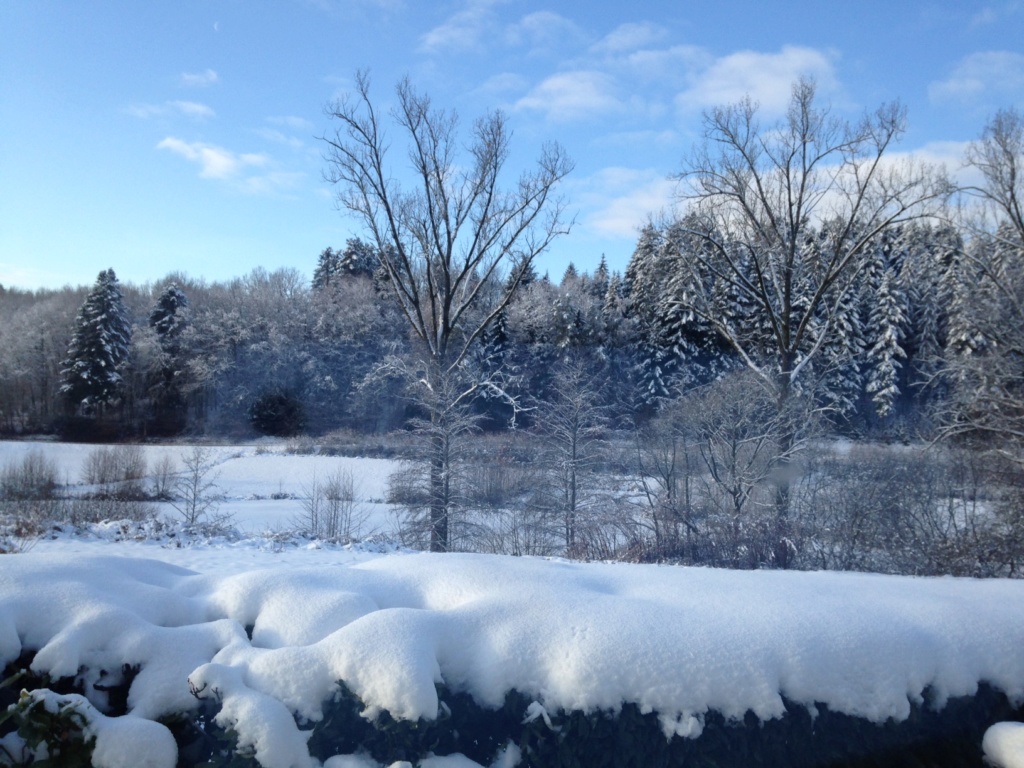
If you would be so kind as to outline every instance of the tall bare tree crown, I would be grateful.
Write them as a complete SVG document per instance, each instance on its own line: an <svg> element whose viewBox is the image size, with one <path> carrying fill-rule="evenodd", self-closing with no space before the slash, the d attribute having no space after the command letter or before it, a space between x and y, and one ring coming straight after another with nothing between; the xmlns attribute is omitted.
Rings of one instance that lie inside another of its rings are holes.
<svg viewBox="0 0 1024 768"><path fill-rule="evenodd" d="M396 104L390 114L391 122L407 143L407 161L416 181L405 187L397 181L389 157L391 138L371 97L368 73L358 72L353 93L330 104L326 110L337 126L333 134L325 137L326 180L338 186L338 205L356 216L377 243L390 283L415 335L423 342L430 356L447 367L458 365L475 339L512 298L522 275L558 235L567 233L572 222L566 220L564 202L553 194L556 186L573 168L562 146L552 143L545 145L535 167L506 188L502 186L504 168L509 156L511 135L505 114L495 110L474 121L464 152L459 135L459 121L456 113L433 107L428 96L418 93L406 79L395 88ZM492 296L496 275L506 267L511 275L503 290Z"/></svg>

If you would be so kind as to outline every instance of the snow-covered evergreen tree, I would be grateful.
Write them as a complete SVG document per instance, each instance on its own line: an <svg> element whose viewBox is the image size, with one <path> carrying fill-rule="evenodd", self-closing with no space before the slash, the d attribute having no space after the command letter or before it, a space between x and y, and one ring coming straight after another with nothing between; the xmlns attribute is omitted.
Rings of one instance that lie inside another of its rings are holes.
<svg viewBox="0 0 1024 768"><path fill-rule="evenodd" d="M320 254L318 258L318 262L313 274L312 283L313 290L324 290L341 271L341 254L334 251L332 247L327 247Z"/></svg>
<svg viewBox="0 0 1024 768"><path fill-rule="evenodd" d="M170 354L175 354L178 348L180 336L188 324L185 310L188 308L188 299L176 283L171 283L164 290L158 298L156 304L149 317L149 325L155 331L159 344L164 351Z"/></svg>
<svg viewBox="0 0 1024 768"><path fill-rule="evenodd" d="M149 375L148 390L152 412L151 430L157 434L176 434L184 429L186 420L186 409L182 391L184 384L184 364L181 353L181 338L188 325L187 311L188 299L176 283L171 282L161 293L149 317L149 324L155 335L157 344L161 353Z"/></svg>
<svg viewBox="0 0 1024 768"><path fill-rule="evenodd" d="M827 408L831 415L842 419L851 417L856 410L858 401L863 390L862 361L865 352L862 328L856 300L849 299L838 302L832 316L818 321L831 323L832 330L824 336L825 340L822 347L819 360L815 363L817 399Z"/></svg>
<svg viewBox="0 0 1024 768"><path fill-rule="evenodd" d="M73 337L60 373L60 392L71 411L88 414L100 411L117 398L122 379L122 368L129 356L132 331L119 283L113 270L109 269L99 273L96 283L83 304L76 319Z"/></svg>
<svg viewBox="0 0 1024 768"><path fill-rule="evenodd" d="M871 314L871 325L873 333L873 343L868 352L868 370L866 390L870 395L879 416L886 417L892 413L896 399L900 394L898 383L898 374L902 365L900 359L907 357L901 345L903 330L906 320L901 300L890 270L884 269L881 274L875 298L874 310Z"/></svg>

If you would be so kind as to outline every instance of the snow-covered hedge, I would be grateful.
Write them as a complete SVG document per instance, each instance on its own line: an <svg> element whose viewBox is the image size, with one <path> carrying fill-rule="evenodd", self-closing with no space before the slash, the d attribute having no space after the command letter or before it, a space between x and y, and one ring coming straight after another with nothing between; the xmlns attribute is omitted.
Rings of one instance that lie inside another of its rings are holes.
<svg viewBox="0 0 1024 768"><path fill-rule="evenodd" d="M255 570L228 575L200 574L157 561L80 555L61 561L30 553L0 558L0 660L6 666L24 663L51 681L75 679L85 698L57 699L34 693L20 705L26 713L72 708L95 747L95 765L173 766L179 757L173 740L199 755L199 735L237 757L249 755L268 768L312 765L336 754L359 754L365 764L463 752L484 763L591 766L604 753L633 765L677 764L687 756L730 755L738 766L753 756L810 765L876 747L895 748L922 738L965 737L978 751L982 730L1024 700L1024 583L820 573L740 572L648 566L602 565L468 555L393 555L347 566ZM116 707L109 697L119 680L128 691ZM152 736L157 719L171 727L163 737Z"/></svg>

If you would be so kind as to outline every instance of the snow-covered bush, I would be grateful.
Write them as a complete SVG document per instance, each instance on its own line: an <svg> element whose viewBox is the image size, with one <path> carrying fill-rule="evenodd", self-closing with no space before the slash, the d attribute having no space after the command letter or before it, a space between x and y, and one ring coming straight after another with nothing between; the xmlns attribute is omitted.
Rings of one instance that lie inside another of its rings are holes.
<svg viewBox="0 0 1024 768"><path fill-rule="evenodd" d="M7 462L0 470L0 500L41 500L54 498L58 483L58 468L55 462L40 450L33 449L27 452L20 461Z"/></svg>
<svg viewBox="0 0 1024 768"><path fill-rule="evenodd" d="M84 464L82 480L85 484L94 487L94 495L105 498L113 498L121 500L142 500L147 496L143 481L147 474L146 458L141 446L133 444L121 444L114 446L103 446L95 448L91 451Z"/></svg>
<svg viewBox="0 0 1024 768"><path fill-rule="evenodd" d="M316 478L305 488L301 499L303 512L295 521L299 530L312 537L333 541L349 541L359 538L368 515L357 501L357 491L351 470L338 469L322 480Z"/></svg>

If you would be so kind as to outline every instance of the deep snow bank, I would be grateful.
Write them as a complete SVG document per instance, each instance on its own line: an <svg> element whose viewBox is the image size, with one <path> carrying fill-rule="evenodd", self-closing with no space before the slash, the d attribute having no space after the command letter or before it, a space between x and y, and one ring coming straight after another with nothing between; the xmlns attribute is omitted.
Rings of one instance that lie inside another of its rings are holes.
<svg viewBox="0 0 1024 768"><path fill-rule="evenodd" d="M133 715L148 719L194 705L189 688L222 701L222 713L267 767L308 764L305 740L292 715L314 721L339 679L373 710L385 709L397 718L433 718L438 710L435 682L469 693L482 704L498 706L511 688L536 698L546 709L616 709L626 701L659 713L666 735L699 736L708 709L739 719L749 710L763 720L782 716L787 700L878 721L905 718L927 688L940 698L969 695L984 681L1018 699L1024 697L1024 582L913 578L831 573L743 572L671 567L587 564L475 555L394 555L346 566L255 570L226 576L202 574L151 560L77 555L60 561L30 553L0 558L0 660L8 664L24 650L37 650L33 668L58 676L140 665L127 702Z"/></svg>

